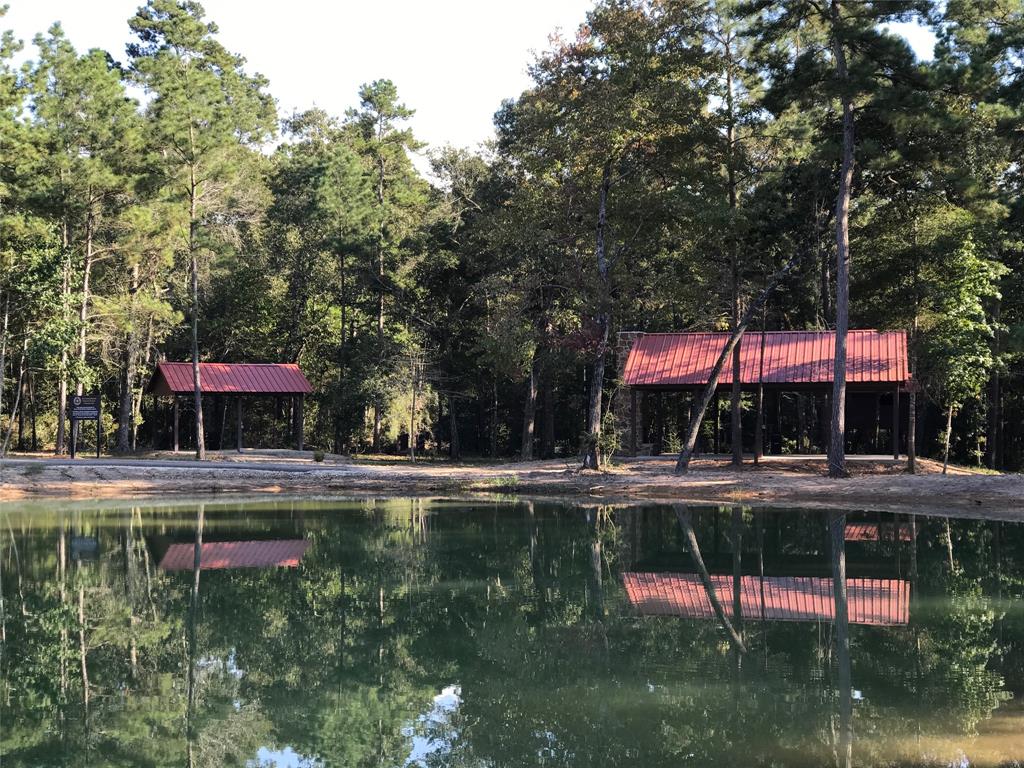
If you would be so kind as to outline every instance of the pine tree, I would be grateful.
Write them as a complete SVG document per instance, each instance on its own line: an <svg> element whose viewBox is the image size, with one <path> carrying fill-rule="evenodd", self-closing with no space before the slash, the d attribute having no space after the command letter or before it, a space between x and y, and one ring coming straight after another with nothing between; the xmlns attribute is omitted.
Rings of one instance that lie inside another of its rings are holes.
<svg viewBox="0 0 1024 768"><path fill-rule="evenodd" d="M244 70L244 59L226 50L216 39L217 26L204 20L203 6L193 0L150 0L128 22L139 41L127 46L133 74L152 97L147 108L152 146L153 167L168 197L181 203L184 234L177 250L186 261L190 280L191 347L197 459L206 458L199 361L200 273L204 260L223 247L226 235L242 221L257 216L263 204L258 194L261 186L253 176L250 148L259 146L274 134L276 118L274 103L265 90L267 83L260 75L250 76Z"/></svg>

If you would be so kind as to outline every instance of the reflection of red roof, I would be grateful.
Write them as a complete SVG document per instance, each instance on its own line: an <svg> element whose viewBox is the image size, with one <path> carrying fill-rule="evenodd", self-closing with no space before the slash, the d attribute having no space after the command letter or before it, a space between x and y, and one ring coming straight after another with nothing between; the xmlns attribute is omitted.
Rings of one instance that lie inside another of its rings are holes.
<svg viewBox="0 0 1024 768"><path fill-rule="evenodd" d="M630 386L695 386L705 384L730 334L723 332L695 332L691 333L658 333L639 336L630 350L624 371L625 383ZM770 331L765 334L763 382L769 384L818 384L832 382L836 334L831 331ZM901 331L851 330L848 335L847 360L847 381L851 383L902 383L909 380L906 332ZM761 358L761 332L747 332L741 340L741 381L745 384L758 384ZM728 363L721 372L719 384L732 383L732 366Z"/></svg>
<svg viewBox="0 0 1024 768"><path fill-rule="evenodd" d="M252 364L200 363L200 381L203 392L211 394L307 394L312 392L312 388L297 364ZM147 390L159 395L188 394L193 392L192 363L158 363Z"/></svg>
<svg viewBox="0 0 1024 768"><path fill-rule="evenodd" d="M742 576L741 581L741 608L744 619L759 620L762 616L761 586L763 580L764 594L763 616L766 621L831 621L834 617L834 602L831 577L772 577ZM629 601L644 615L659 615L701 619L715 619L715 614L699 576L692 574L671 574L626 572L622 575ZM910 583L906 580L849 578L847 582L849 622L858 624L887 625L907 624L909 618ZM718 599L730 616L733 604L733 577L728 575L711 575Z"/></svg>
<svg viewBox="0 0 1024 768"><path fill-rule="evenodd" d="M308 540L291 540L206 542L201 545L201 570L235 568L296 567L309 546ZM194 567L195 547L194 543L177 543L169 546L158 567L166 571L190 570Z"/></svg>
<svg viewBox="0 0 1024 768"><path fill-rule="evenodd" d="M892 542L896 528L893 524L861 523L847 523L845 530L845 540L859 542L887 540ZM907 542L911 540L911 530L909 525L899 524L898 529L898 534L900 541Z"/></svg>

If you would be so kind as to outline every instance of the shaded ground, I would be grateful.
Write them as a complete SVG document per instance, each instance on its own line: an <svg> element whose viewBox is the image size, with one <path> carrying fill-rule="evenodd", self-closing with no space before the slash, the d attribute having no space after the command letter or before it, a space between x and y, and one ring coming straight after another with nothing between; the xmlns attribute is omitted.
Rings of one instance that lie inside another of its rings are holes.
<svg viewBox="0 0 1024 768"><path fill-rule="evenodd" d="M979 473L955 467L944 477L939 464L922 459L917 476L905 473L905 463L879 457L864 457L850 462L851 477L838 480L827 479L823 457L773 457L756 467L749 463L735 470L723 459L701 458L684 478L674 474L672 458L626 459L604 472L580 471L575 461L560 460L498 464L455 464L438 461L407 462L390 457L353 460L332 456L317 464L308 451L248 451L242 455L231 452L209 454L211 460L202 465L183 454L154 454L132 459L81 459L74 461L40 458L8 459L0 468L0 501L33 498L121 498L217 492L234 493L375 494L442 494L491 493L573 497L596 501L660 500L722 503L727 502L928 511L963 514L967 510L1003 515L1024 515L1024 475Z"/></svg>

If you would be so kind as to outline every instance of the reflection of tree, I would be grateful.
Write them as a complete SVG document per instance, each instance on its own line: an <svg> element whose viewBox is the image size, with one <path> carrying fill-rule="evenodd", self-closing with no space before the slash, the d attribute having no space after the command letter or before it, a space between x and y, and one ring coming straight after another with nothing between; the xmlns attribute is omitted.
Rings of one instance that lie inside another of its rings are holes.
<svg viewBox="0 0 1024 768"><path fill-rule="evenodd" d="M834 609L834 622L836 641L838 676L839 731L837 749L837 765L846 768L852 765L853 722L852 699L852 677L848 611L845 540L846 514L842 512L829 512L830 547L833 585Z"/></svg>
<svg viewBox="0 0 1024 768"><path fill-rule="evenodd" d="M675 512L690 554L697 569L709 601L719 621L733 645L741 653L746 653L746 648L741 637L727 616L714 588L707 568L703 559L698 541L692 525L688 508L684 505L674 505ZM737 602L737 616L738 614L738 600Z"/></svg>
<svg viewBox="0 0 1024 768"><path fill-rule="evenodd" d="M26 613L19 612L13 551L0 550L0 588L8 598L7 635L0 666L10 703L0 702L0 746L5 766L76 765L99 755L111 764L183 765L191 757L196 766L246 764L260 747L290 747L327 765L401 766L418 739L438 738L425 759L428 765L748 765L825 764L832 750L836 689L828 630L813 623L772 623L745 616L742 638L750 659L737 686L734 645L717 622L636 617L615 574L664 557L686 564L689 550L714 569L763 573L784 558L816 550L820 567L827 568L820 515L755 511L746 521L733 510L685 509L684 526L673 508L570 510L550 504L466 506L397 501L333 504L321 515L314 506L288 503L219 510L209 503L197 528L196 510L76 515L63 536L57 520L24 528L18 539ZM851 671L866 696L857 706L857 764L892 764L882 744L909 732L952 733L975 727L1004 696L995 664L1014 664L1014 646L996 647L992 540L988 527L952 521L958 571L948 570L943 524L926 521L917 540L918 578L909 628L853 626ZM183 531L192 541L265 536L299 519L311 546L297 569L208 570L179 572L158 572L141 538L145 530ZM1022 540L1003 530L998 581L1008 599L1020 594ZM89 732L84 729L78 683L78 588L81 583L90 696ZM61 561L71 535L96 534L103 545L100 559L67 566L64 596ZM428 719L436 694L458 684L462 699L442 723ZM895 542L863 544L871 562L890 567ZM712 536L717 517L733 552L716 554ZM735 621L735 592L722 614Z"/></svg>

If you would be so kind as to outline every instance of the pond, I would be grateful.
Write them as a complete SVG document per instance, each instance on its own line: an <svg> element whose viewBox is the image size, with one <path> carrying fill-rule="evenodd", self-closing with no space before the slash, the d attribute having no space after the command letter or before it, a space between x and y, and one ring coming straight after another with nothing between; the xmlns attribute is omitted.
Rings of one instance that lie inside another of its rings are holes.
<svg viewBox="0 0 1024 768"><path fill-rule="evenodd" d="M223 501L157 506L25 506L0 509L0 765L13 766L695 766L822 766L851 765L1020 765L1024 760L1024 527L1013 521L749 507L579 506L546 502L383 499L308 501ZM840 563L846 568L845 611L832 586Z"/></svg>

